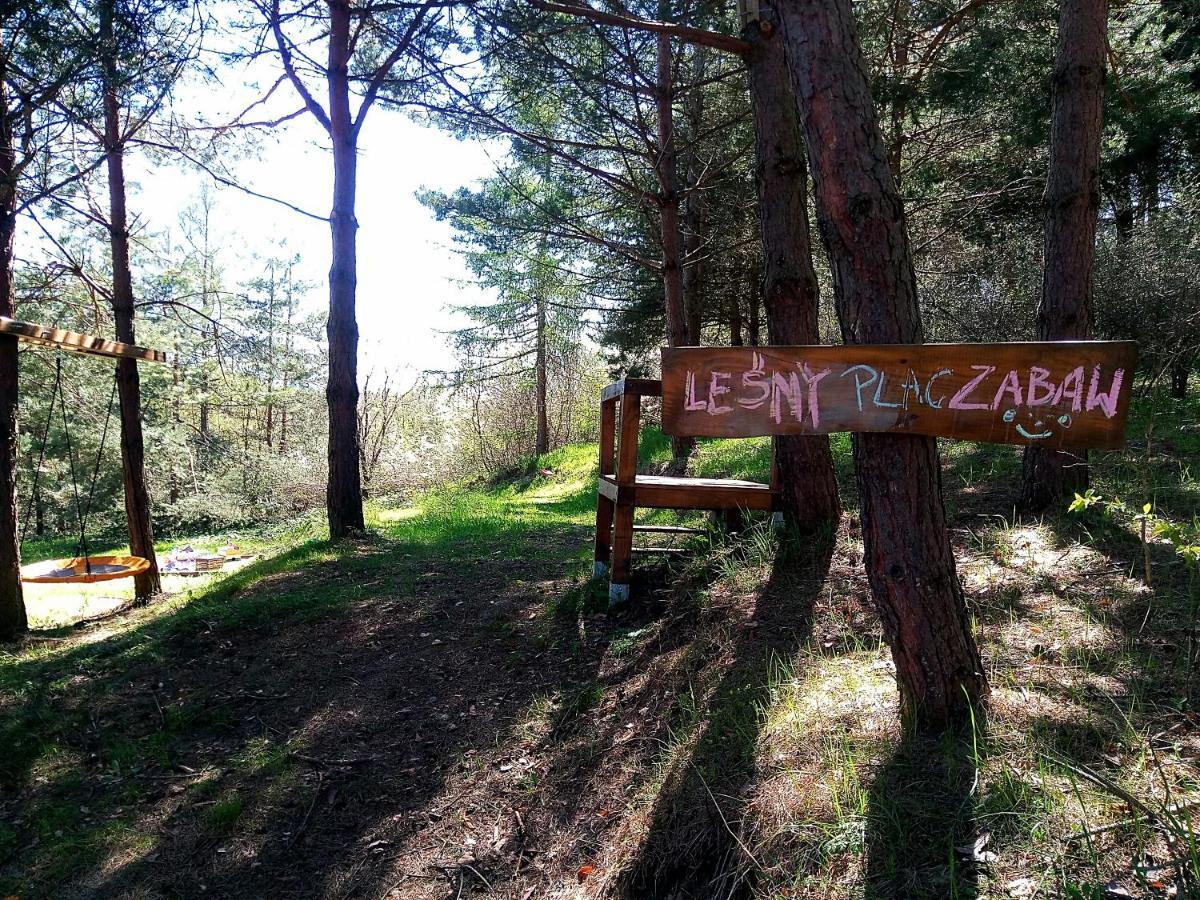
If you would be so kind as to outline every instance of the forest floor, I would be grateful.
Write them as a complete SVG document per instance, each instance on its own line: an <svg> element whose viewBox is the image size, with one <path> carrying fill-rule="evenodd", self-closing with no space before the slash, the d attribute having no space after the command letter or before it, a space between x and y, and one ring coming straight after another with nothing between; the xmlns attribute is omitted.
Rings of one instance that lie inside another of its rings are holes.
<svg viewBox="0 0 1200 900"><path fill-rule="evenodd" d="M1153 588L1146 586L1136 520L1110 510L1018 521L1011 510L1021 460L1013 448L944 445L944 478L958 564L993 689L989 708L967 733L933 740L900 732L894 678L864 580L847 439L833 442L848 513L836 533L805 541L755 525L736 537L692 538L685 560L638 567L630 606L608 613L603 586L589 581L595 447L565 447L506 483L437 492L406 508L373 510L370 534L349 543L285 540L246 569L140 608L37 632L0 655L0 892L21 897L390 897L394 898L693 897L1186 897L1200 875L1200 679L1187 663L1198 585L1165 541L1148 543ZM1200 404L1139 406L1128 451L1094 458L1096 491L1183 523L1200 507ZM769 453L763 440L704 442L692 463L696 473L763 477ZM665 441L650 431L643 447L647 467L663 463Z"/></svg>

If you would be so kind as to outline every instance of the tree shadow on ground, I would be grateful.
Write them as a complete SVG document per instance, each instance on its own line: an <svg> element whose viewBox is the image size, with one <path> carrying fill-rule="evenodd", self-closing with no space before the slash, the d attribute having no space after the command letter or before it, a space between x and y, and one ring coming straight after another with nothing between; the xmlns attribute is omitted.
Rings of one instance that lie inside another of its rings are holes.
<svg viewBox="0 0 1200 900"><path fill-rule="evenodd" d="M975 771L972 736L948 734L940 736L906 734L874 776L870 790L865 824L866 896L869 900L972 898L978 895L977 863L986 846L975 852L976 820L973 794Z"/></svg>
<svg viewBox="0 0 1200 900"><path fill-rule="evenodd" d="M754 775L756 750L772 679L772 668L791 660L812 634L814 605L829 569L835 545L834 535L827 533L814 537L787 536L776 553L767 583L751 597L710 597L708 615L714 622L698 624L698 633L713 632L704 661L694 667L699 680L691 685L690 695L680 697L674 749L649 815L649 829L621 878L620 891L631 897L694 897L733 896L743 888L749 862L737 836L744 790Z"/></svg>
<svg viewBox="0 0 1200 900"><path fill-rule="evenodd" d="M1130 531L1098 513L1079 518L1048 517L1044 520L1057 545L1068 549L1078 544L1100 553L1108 568L1095 574L1145 581L1147 563L1150 568L1150 585L1138 590L1111 591L1102 594L1085 587L1071 592L1070 599L1097 619L1115 627L1123 637L1122 652L1097 655L1087 661L1088 671L1101 672L1106 665L1113 674L1128 666L1129 657L1137 660L1137 685L1129 685L1132 694L1200 713L1197 674L1188 664L1188 644L1200 610L1191 593L1197 588L1187 563L1166 543L1152 540L1145 548Z"/></svg>
<svg viewBox="0 0 1200 900"><path fill-rule="evenodd" d="M459 813L445 789L538 695L567 690L592 678L604 648L600 635L581 645L572 622L544 615L547 597L568 588L576 565L569 552L554 560L459 558L452 552L414 554L404 545L382 539L352 546L313 545L247 575L211 599L49 658L31 657L11 673L6 709L4 780L0 881L22 896L117 896L128 892L182 896L353 896L385 893L397 852L438 819ZM455 890L457 853L434 851L411 856L425 897ZM565 540L562 532L540 534L542 543Z"/></svg>

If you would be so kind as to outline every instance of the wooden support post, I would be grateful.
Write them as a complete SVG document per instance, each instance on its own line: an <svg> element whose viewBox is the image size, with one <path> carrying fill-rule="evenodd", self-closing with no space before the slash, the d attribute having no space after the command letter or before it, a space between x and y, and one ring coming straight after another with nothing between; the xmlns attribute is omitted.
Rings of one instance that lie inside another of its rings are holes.
<svg viewBox="0 0 1200 900"><path fill-rule="evenodd" d="M602 495L598 495L597 501L596 526L593 571L593 578L605 577L608 573L615 505L613 501Z"/></svg>
<svg viewBox="0 0 1200 900"><path fill-rule="evenodd" d="M612 570L609 591L609 607L628 602L630 589L630 564L632 553L634 506L629 503L617 503L615 511L615 523L613 537Z"/></svg>
<svg viewBox="0 0 1200 900"><path fill-rule="evenodd" d="M597 504L593 574L594 578L604 577L608 572L615 504L610 498L598 493ZM599 477L613 474L616 433L616 399L609 399L601 401L601 410L599 444Z"/></svg>
<svg viewBox="0 0 1200 900"><path fill-rule="evenodd" d="M619 496L616 503L612 555L612 569L609 593L610 606L627 601L629 596L630 564L632 549L634 507L632 498L624 499ZM620 435L617 450L616 479L619 487L633 488L636 484L637 458L640 421L640 394L626 391L621 398Z"/></svg>
<svg viewBox="0 0 1200 900"><path fill-rule="evenodd" d="M599 492L596 496L596 530L595 551L592 564L592 578L601 578L608 574L608 556L612 549L612 518L616 504ZM613 454L617 441L617 400L601 400L600 405L600 478L613 473Z"/></svg>

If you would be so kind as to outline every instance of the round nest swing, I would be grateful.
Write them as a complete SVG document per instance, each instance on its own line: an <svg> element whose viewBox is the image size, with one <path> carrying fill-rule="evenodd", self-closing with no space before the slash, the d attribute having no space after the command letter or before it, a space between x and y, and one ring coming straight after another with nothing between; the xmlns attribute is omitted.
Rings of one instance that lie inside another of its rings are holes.
<svg viewBox="0 0 1200 900"><path fill-rule="evenodd" d="M34 482L20 538L24 540L32 509L39 496L40 479L56 398L59 405L79 530L78 556L57 562L50 570L37 574L21 574L21 581L29 583L94 583L136 576L147 571L152 564L147 558L130 555L91 555L87 543L87 526L117 392L117 383L115 379L104 421L102 433L85 501L81 494L76 468L76 458L71 439L70 424L75 416L68 416L68 403L62 388L62 365L60 354L56 359L54 384L34 473Z"/></svg>
<svg viewBox="0 0 1200 900"><path fill-rule="evenodd" d="M62 561L49 571L39 575L22 575L21 581L31 583L92 583L136 576L148 570L150 564L148 560L141 557L125 555L96 555L98 556L78 557Z"/></svg>

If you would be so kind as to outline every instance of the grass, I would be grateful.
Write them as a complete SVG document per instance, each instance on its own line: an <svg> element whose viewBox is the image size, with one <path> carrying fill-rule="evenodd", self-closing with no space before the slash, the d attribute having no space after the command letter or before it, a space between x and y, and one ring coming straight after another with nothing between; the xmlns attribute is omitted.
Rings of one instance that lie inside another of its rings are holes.
<svg viewBox="0 0 1200 900"><path fill-rule="evenodd" d="M505 482L443 488L402 509L370 509L370 536L336 546L320 539L311 520L237 540L264 552L252 566L84 631L45 629L42 640L0 658L0 790L23 797L20 823L0 815L0 894L45 895L109 861L148 852L137 811L154 774L178 771L184 748L220 741L238 726L227 705L198 699L161 706L152 681L137 703L155 727L146 733L102 728L112 697L149 673L166 672L199 634L212 644L307 627L318 641L328 622L354 619L364 604L389 603L389 615L406 615L406 601L421 594L433 563L450 560L481 577L502 570L532 594L542 567L563 562L575 576L566 588L538 597L531 618L487 611L480 630L517 669L542 654L572 654L599 632L606 647L603 665L585 679L531 690L510 735L522 754L552 760L511 776L529 802L548 803L557 783L575 795L603 784L619 798L620 829L587 837L630 896L651 896L660 884L717 884L762 898L1098 896L1114 882L1143 897L1174 884L1182 897L1200 880L1194 804L1200 800L1200 717L1183 650L1189 625L1187 572L1162 542L1152 546L1153 588L1143 585L1140 539L1133 522L1055 514L1019 521L1010 509L1021 458L1014 448L946 443L942 451L959 568L994 695L968 731L934 740L899 728L893 671L860 570L861 538L845 521L837 532L801 540L754 523L737 541L702 537L705 552L658 577L667 597L614 619L606 615L604 586L588 579L596 447L572 445L537 460ZM1130 451L1093 456L1094 489L1139 506L1146 497L1166 521L1186 522L1200 507L1200 402L1154 398L1133 407ZM194 806L213 841L244 840L270 825L260 811L270 798L238 787L253 776L317 802L319 786L278 737L265 730L212 771L185 772L177 802ZM767 480L768 440L700 441L692 461L692 473ZM577 640L518 639L528 622L579 625ZM833 454L847 504L854 502L849 439L837 436ZM639 447L643 466L668 463L669 442L648 428ZM98 771L107 786L99 802L84 771ZM45 543L26 547L27 559L64 550ZM489 773L482 745L464 766ZM623 744L633 722L647 734Z"/></svg>

